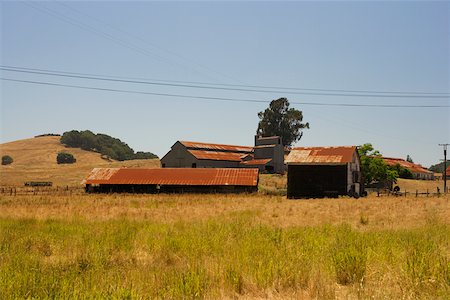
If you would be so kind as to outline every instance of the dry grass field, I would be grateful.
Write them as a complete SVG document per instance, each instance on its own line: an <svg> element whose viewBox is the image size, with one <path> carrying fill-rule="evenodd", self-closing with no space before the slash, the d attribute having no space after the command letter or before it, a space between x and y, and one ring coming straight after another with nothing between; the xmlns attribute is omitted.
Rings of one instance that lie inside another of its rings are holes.
<svg viewBox="0 0 450 300"><path fill-rule="evenodd" d="M282 196L257 194L245 195L112 195L42 196L4 196L0 198L0 293L6 298L197 298L336 299L448 299L450 295L450 223L449 197L381 197L298 200L288 200Z"/></svg>
<svg viewBox="0 0 450 300"><path fill-rule="evenodd" d="M445 223L450 221L449 197L377 197L373 195L365 198L355 199L351 198L296 200L288 200L283 196L252 194L237 195L195 194L163 194L155 195L111 194L87 194L85 195L61 196L6 196L1 198L0 218L48 220L74 220L85 219L91 221L104 221L120 219L166 223L204 221L213 218L220 218L231 215L245 213L251 214L258 223L277 227L320 226L325 224L336 225L346 223L357 229L363 230L406 229L425 226L431 218Z"/></svg>
<svg viewBox="0 0 450 300"><path fill-rule="evenodd" d="M5 143L0 145L0 156L9 155L13 158L14 162L10 165L0 165L0 181L1 185L12 186L23 186L24 182L29 181L51 181L54 185L63 186L78 186L81 182L94 167L143 167L150 168L159 167L159 160L137 160L118 162L120 161L109 161L102 159L99 153L87 151L77 148L65 148L59 141L60 137L54 136L46 136ZM64 151L73 154L78 161L73 164L65 164L57 165L56 160L57 152Z"/></svg>

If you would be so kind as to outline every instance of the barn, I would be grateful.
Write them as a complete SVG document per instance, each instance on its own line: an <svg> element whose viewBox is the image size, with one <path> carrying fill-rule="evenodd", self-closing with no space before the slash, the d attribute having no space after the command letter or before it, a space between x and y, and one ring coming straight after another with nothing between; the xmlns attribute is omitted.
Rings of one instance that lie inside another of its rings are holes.
<svg viewBox="0 0 450 300"><path fill-rule="evenodd" d="M225 169L221 168L209 169L176 169L172 168L158 169L116 168L94 168L84 181L86 192L111 193L157 193L161 192L168 193L229 193L256 192L258 187L259 172L258 169L233 169L229 168Z"/></svg>
<svg viewBox="0 0 450 300"><path fill-rule="evenodd" d="M413 175L413 179L430 180L434 180L434 174L432 171L428 170L419 164L412 163L400 158L382 157L382 158L386 164L390 166L394 166L399 165L411 171L412 175Z"/></svg>
<svg viewBox="0 0 450 300"><path fill-rule="evenodd" d="M293 148L288 156L286 161L288 168L287 197L292 199L299 198L334 197L341 195L349 195L357 197L363 194L363 188L359 154L356 146L342 146L340 147L309 147Z"/></svg>
<svg viewBox="0 0 450 300"><path fill-rule="evenodd" d="M284 164L284 149L280 137L261 137L255 136L255 147L207 143L200 142L178 141L172 146L170 151L161 159L161 168L257 168L260 172L279 173L283 173L285 169Z"/></svg>

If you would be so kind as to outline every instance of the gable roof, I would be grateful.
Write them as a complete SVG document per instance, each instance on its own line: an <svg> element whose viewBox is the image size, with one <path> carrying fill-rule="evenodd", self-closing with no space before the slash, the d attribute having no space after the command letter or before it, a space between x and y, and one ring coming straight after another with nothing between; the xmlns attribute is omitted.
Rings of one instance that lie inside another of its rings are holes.
<svg viewBox="0 0 450 300"><path fill-rule="evenodd" d="M148 169L126 168L94 168L83 182L87 184L128 184L169 185L209 186L225 185L244 186L256 186L258 182L258 169L206 168L191 169L189 168L162 168Z"/></svg>
<svg viewBox="0 0 450 300"><path fill-rule="evenodd" d="M433 172L429 170L428 170L420 165L419 164L411 163L403 159L399 158L382 157L382 158L385 162L387 164L391 166L399 165L408 169L413 173L433 174Z"/></svg>
<svg viewBox="0 0 450 300"><path fill-rule="evenodd" d="M253 152L253 147L245 146L230 145L222 144L204 143L200 142L180 141L178 141L188 149L201 150L223 151L234 152L240 152L249 153Z"/></svg>
<svg viewBox="0 0 450 300"><path fill-rule="evenodd" d="M292 165L319 165L340 164L344 164L352 162L354 153L358 150L356 146L340 146L338 147L300 147L291 149L290 153L286 159L286 163Z"/></svg>

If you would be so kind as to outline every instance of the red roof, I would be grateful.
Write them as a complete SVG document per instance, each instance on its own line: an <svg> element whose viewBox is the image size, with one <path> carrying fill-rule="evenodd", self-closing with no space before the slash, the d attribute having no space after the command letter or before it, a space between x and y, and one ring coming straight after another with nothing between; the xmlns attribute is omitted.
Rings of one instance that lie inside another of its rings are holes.
<svg viewBox="0 0 450 300"><path fill-rule="evenodd" d="M180 141L181 145L182 144L186 147L192 149L197 149L222 151L241 152L249 153L253 152L253 147L243 146L230 145L222 144L218 144L206 143L198 142Z"/></svg>
<svg viewBox="0 0 450 300"><path fill-rule="evenodd" d="M217 160L232 161L236 161L240 162L242 160L241 159L246 155L242 153L230 152L206 151L204 150L188 150L189 154L190 153L196 158L200 160Z"/></svg>
<svg viewBox="0 0 450 300"><path fill-rule="evenodd" d="M425 168L418 164L411 163L403 159L397 158L382 157L386 164L390 166L394 166L398 164L403 167L407 168L408 169L413 173L421 173L432 174L433 172L429 170L425 169Z"/></svg>
<svg viewBox="0 0 450 300"><path fill-rule="evenodd" d="M341 146L339 147L305 147L293 148L290 153L286 159L286 163L294 165L299 164L315 164L319 165L326 164L344 164L352 162L354 153L358 150L356 146Z"/></svg>
<svg viewBox="0 0 450 300"><path fill-rule="evenodd" d="M245 161L241 162L241 165L265 165L271 161L273 160L269 158L270 159L255 159L247 161Z"/></svg>
<svg viewBox="0 0 450 300"><path fill-rule="evenodd" d="M220 185L245 186L257 186L258 180L258 169L236 169L228 168L224 169L206 168L191 169L187 168L137 169L138 168L94 168L83 183L90 184L138 184L161 185L213 186Z"/></svg>

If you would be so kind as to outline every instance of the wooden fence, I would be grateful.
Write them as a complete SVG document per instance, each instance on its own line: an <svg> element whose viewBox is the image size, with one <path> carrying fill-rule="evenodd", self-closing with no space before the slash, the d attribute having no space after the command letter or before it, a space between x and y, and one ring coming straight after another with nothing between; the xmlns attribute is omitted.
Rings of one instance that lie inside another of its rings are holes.
<svg viewBox="0 0 450 300"><path fill-rule="evenodd" d="M409 196L422 197L437 197L446 195L443 193L438 189L435 191L431 191L428 189L425 191L421 191L417 190L413 191L398 191L382 190L378 190L377 193L377 197L388 196L407 197L409 194Z"/></svg>
<svg viewBox="0 0 450 300"><path fill-rule="evenodd" d="M7 196L35 195L72 195L81 194L85 192L84 187L80 186L19 186L0 186L0 195Z"/></svg>

